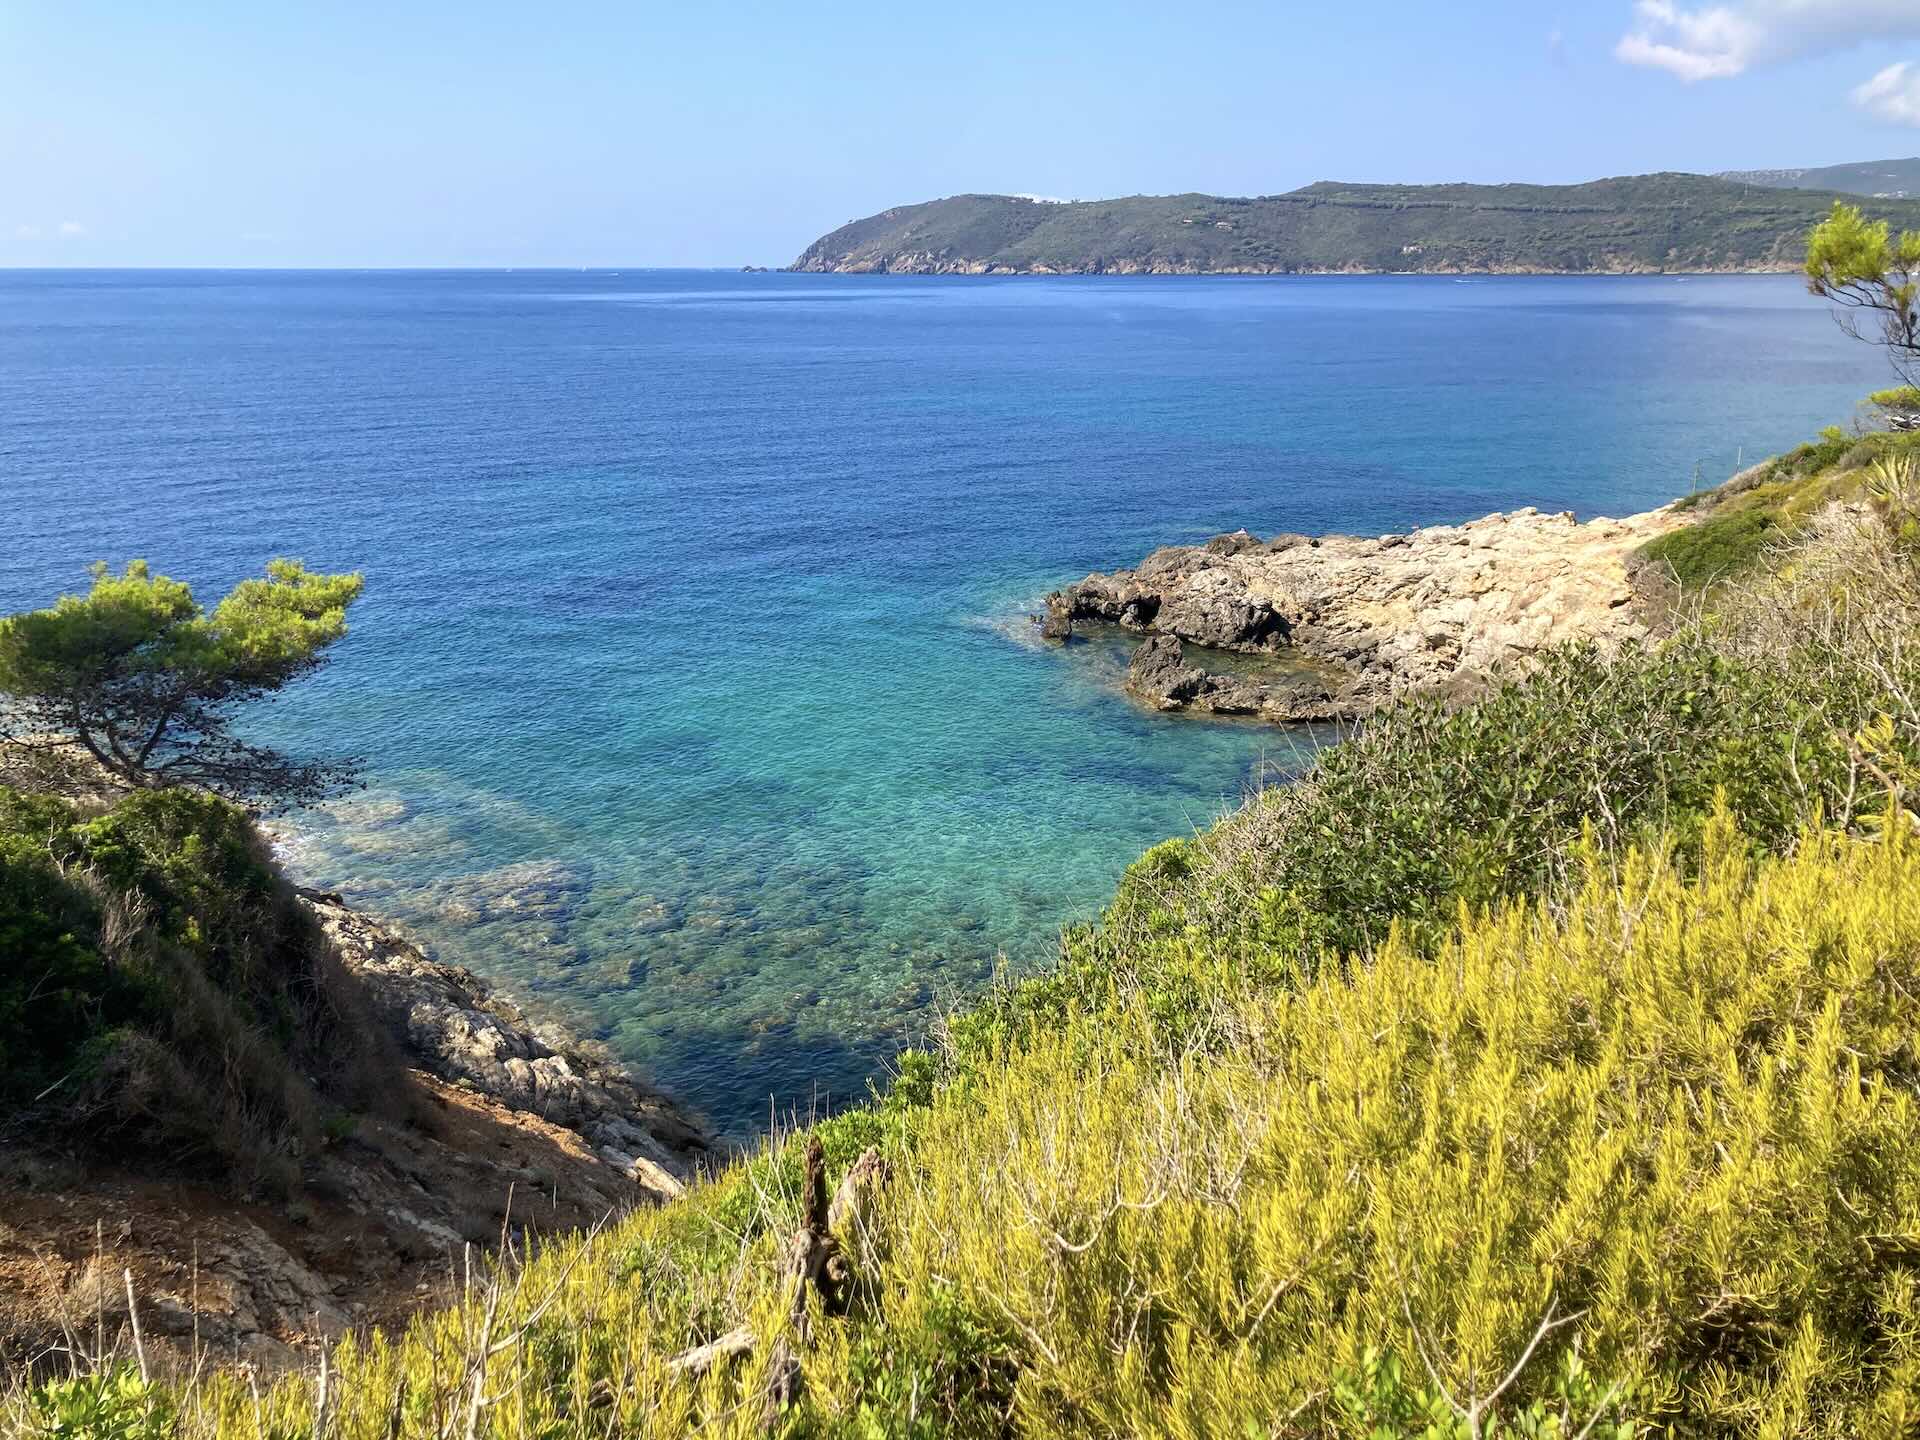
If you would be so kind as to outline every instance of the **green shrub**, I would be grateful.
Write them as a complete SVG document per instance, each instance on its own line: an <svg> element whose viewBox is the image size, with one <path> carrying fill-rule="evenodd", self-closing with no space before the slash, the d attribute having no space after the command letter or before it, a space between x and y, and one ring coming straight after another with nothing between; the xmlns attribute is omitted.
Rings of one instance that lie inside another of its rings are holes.
<svg viewBox="0 0 1920 1440"><path fill-rule="evenodd" d="M1870 714L1871 695L1835 698L1807 677L1780 667L1728 659L1703 638L1689 637L1655 649L1631 646L1610 655L1588 645L1549 653L1534 674L1501 682L1480 700L1454 709L1425 698L1399 704L1320 757L1300 782L1262 794L1203 836L1156 846L1130 868L1101 924L1068 930L1057 967L1000 990L951 1025L962 1058L1019 1030L1058 1026L1071 1009L1097 1009L1115 992L1138 992L1174 1035L1190 1029L1225 965L1268 983L1291 983L1330 955L1365 953L1398 925L1420 946L1455 924L1460 908L1541 891L1586 831L1613 848L1664 830L1689 854L1721 791L1757 846L1782 847L1823 803L1835 808L1852 781L1847 735Z"/></svg>
<svg viewBox="0 0 1920 1440"><path fill-rule="evenodd" d="M892 1440L994 1440L1008 1433L1018 1372L1019 1341L1004 1319L958 1297L951 1288L936 1282L926 1294L904 1297L887 1323L863 1327L850 1345L847 1360L850 1424L834 1424L818 1413L805 1415L797 1433L852 1434Z"/></svg>
<svg viewBox="0 0 1920 1440"><path fill-rule="evenodd" d="M1839 426L1829 426L1822 430L1817 441L1804 444L1788 452L1775 463L1777 471L1792 475L1809 476L1818 475L1840 462L1854 446L1855 439Z"/></svg>
<svg viewBox="0 0 1920 1440"><path fill-rule="evenodd" d="M102 880L145 901L159 933L194 950L216 981L224 985L243 984L260 945L262 924L271 925L274 940L292 924L278 912L285 889L250 818L239 808L203 791L173 789L133 792L101 817L75 826L72 837L80 857Z"/></svg>
<svg viewBox="0 0 1920 1440"><path fill-rule="evenodd" d="M0 943L9 962L0 968L0 1102L10 1134L57 1133L66 1141L133 1140L145 1148L214 1160L243 1186L292 1184L299 1153L325 1142L342 1108L393 1111L397 1106L392 1050L319 930L272 866L263 842L244 811L212 796L184 790L134 792L100 815L62 801L0 788Z"/></svg>
<svg viewBox="0 0 1920 1440"><path fill-rule="evenodd" d="M170 1397L161 1387L148 1383L132 1368L123 1366L40 1384L32 1390L27 1404L33 1434L46 1440L165 1440L174 1433L175 1412Z"/></svg>
<svg viewBox="0 0 1920 1440"><path fill-rule="evenodd" d="M1455 1401L1433 1379L1421 1384L1401 1358L1369 1347L1356 1367L1339 1372L1331 1389L1337 1434L1359 1440L1532 1440L1637 1440L1641 1428L1633 1421L1633 1389L1616 1381L1605 1385L1589 1374L1576 1347L1565 1351L1552 1393L1507 1416L1494 1406L1477 1431L1470 1416L1461 1414Z"/></svg>
<svg viewBox="0 0 1920 1440"><path fill-rule="evenodd" d="M96 938L97 916L90 898L69 884L53 867L10 846L0 849L0 989L0 1102L13 1111L60 1087L81 1058L90 1039L148 1010L146 994L132 978L110 966L99 952Z"/></svg>
<svg viewBox="0 0 1920 1440"><path fill-rule="evenodd" d="M1714 515L1650 541L1640 553L1685 590L1698 590L1745 572L1759 561L1769 544L1782 537L1783 527L1781 515L1769 507L1754 505Z"/></svg>
<svg viewBox="0 0 1920 1440"><path fill-rule="evenodd" d="M101 1057L103 1039L127 1026L148 1022L163 1011L155 974L133 954L104 937L110 893L86 868L86 854L74 835L77 813L63 801L0 789L0 957L0 1102L17 1130L23 1110L57 1090L71 1095Z"/></svg>

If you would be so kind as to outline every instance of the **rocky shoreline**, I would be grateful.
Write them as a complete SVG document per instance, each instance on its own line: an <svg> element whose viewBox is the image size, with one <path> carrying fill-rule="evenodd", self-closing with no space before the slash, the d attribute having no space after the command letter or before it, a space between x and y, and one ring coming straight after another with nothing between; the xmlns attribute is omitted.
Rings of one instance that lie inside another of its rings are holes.
<svg viewBox="0 0 1920 1440"><path fill-rule="evenodd" d="M1684 514L1670 506L1622 519L1576 520L1571 511L1548 515L1530 507L1458 525L1436 525L1379 537L1279 535L1265 541L1244 531L1154 551L1135 568L1094 574L1046 597L1041 633L1062 642L1087 622L1117 626L1143 636L1128 668L1127 690L1160 710L1249 716L1276 723L1352 720L1410 692L1469 692L1496 672L1522 667L1543 648L1580 638L1615 643L1645 635L1648 627L1640 609L1636 553L1645 543L1687 523ZM1207 655L1270 656L1283 663L1267 674L1207 661Z"/></svg>
<svg viewBox="0 0 1920 1440"><path fill-rule="evenodd" d="M710 1145L697 1123L665 1096L645 1088L609 1059L591 1054L581 1040L554 1027L537 1027L469 970L437 962L396 930L347 905L338 894L302 890L301 899L333 943L347 969L363 981L375 1009L417 1066L444 1081L473 1090L510 1109L576 1133L604 1163L639 1187L641 1199L663 1200L679 1194Z"/></svg>

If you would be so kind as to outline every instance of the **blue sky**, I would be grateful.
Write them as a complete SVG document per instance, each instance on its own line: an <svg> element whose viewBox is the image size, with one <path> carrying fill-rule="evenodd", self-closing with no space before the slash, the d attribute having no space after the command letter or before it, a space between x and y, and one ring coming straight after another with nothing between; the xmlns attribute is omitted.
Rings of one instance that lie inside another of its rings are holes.
<svg viewBox="0 0 1920 1440"><path fill-rule="evenodd" d="M1818 164L1920 153L1920 0L1634 0L1317 3L1000 3L928 6L726 2L683 5L412 0L210 3L206 0L0 0L0 265L723 265L785 263L820 232L890 205L975 189L1079 198L1145 192L1269 193L1320 179L1572 181L1610 174Z"/></svg>

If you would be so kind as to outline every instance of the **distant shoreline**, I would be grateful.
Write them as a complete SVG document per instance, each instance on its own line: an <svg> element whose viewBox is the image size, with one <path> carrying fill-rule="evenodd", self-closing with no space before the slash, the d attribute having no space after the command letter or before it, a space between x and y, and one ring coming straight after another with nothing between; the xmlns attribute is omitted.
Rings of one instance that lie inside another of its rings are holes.
<svg viewBox="0 0 1920 1440"><path fill-rule="evenodd" d="M1400 274L1775 273L1799 268L1808 232L1848 197L1829 192L1763 188L1697 175L1668 172L1565 185L1393 185L1320 182L1286 194L1238 197L1193 193L1047 203L1010 195L964 194L886 209L816 238L792 263L793 270L909 273ZM1871 217L1907 229L1920 227L1920 203L1861 198Z"/></svg>
<svg viewBox="0 0 1920 1440"><path fill-rule="evenodd" d="M1446 279L1527 278L1747 278L1800 275L1802 267L1791 262L1765 266L1710 269L1563 269L1508 267L1495 269L1409 270L1351 268L1269 268L1235 267L1200 269L1142 268L1068 269L961 266L890 268L863 265L783 267L773 271L757 270L740 273L855 275L930 278L1195 278L1224 277L1273 278L1417 278Z"/></svg>

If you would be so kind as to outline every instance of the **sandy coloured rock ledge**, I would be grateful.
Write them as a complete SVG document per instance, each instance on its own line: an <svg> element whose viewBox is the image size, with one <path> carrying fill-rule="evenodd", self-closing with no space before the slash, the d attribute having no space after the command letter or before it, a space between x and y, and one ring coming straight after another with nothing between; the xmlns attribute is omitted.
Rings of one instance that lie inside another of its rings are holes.
<svg viewBox="0 0 1920 1440"><path fill-rule="evenodd" d="M1545 514L1530 507L1458 525L1439 525L1378 537L1281 535L1264 541L1242 530L1198 545L1157 549L1134 569L1094 574L1046 598L1053 633L1075 622L1109 622L1147 637L1129 667L1128 689L1159 708L1251 715L1282 723L1359 718L1404 693L1469 689L1493 673L1523 666L1547 646L1584 638L1614 644L1647 633L1636 602L1635 551L1686 521L1672 506L1621 519L1576 520L1572 513ZM1283 659L1275 675L1221 672L1197 662L1193 648Z"/></svg>

